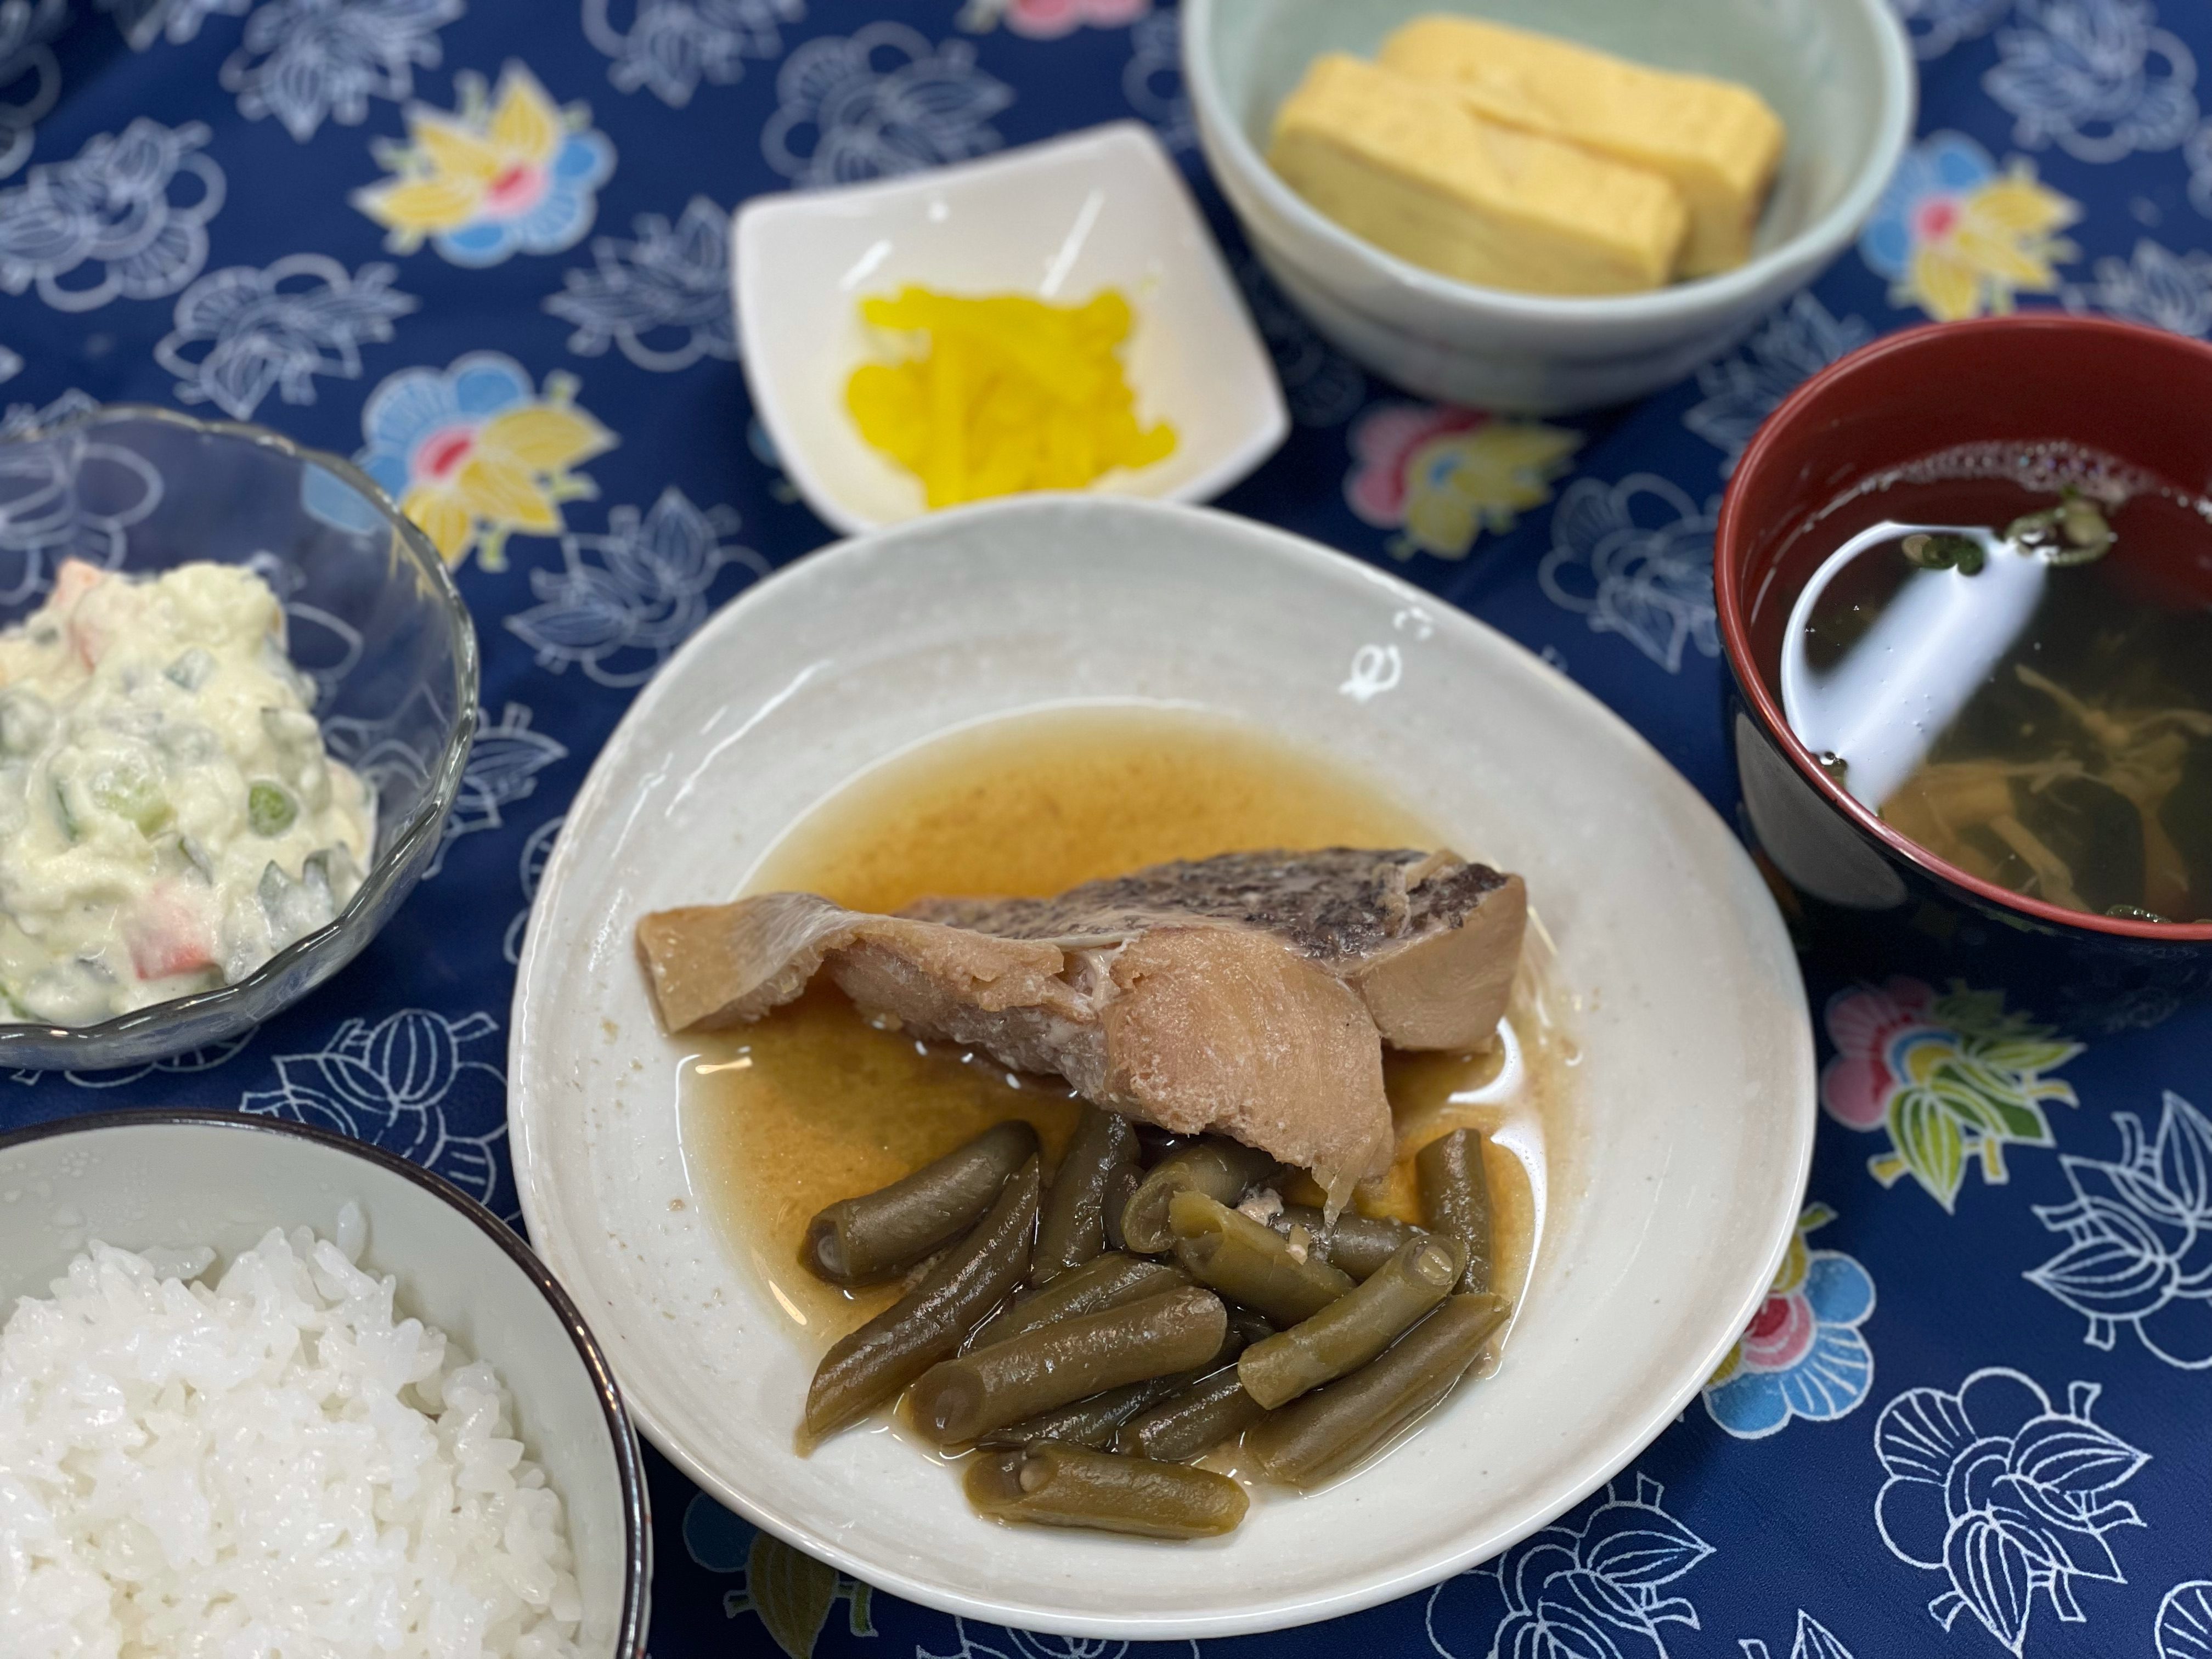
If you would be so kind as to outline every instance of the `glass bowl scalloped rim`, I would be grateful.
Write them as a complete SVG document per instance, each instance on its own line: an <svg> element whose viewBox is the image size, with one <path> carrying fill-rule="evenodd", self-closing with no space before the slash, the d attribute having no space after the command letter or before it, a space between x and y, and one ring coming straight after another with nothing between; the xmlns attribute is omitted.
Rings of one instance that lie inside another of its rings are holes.
<svg viewBox="0 0 2212 1659"><path fill-rule="evenodd" d="M150 1032L156 1027L203 1018L226 1026L212 1041L258 1024L332 977L369 943L374 931L359 932L358 922L410 888L434 851L457 799L478 723L479 654L472 619L447 568L427 538L366 473L342 457L304 446L271 429L252 423L204 421L157 405L120 402L101 405L12 435L8 443L43 441L125 420L157 422L202 435L242 440L328 472L360 495L386 524L454 625L457 717L436 764L424 800L375 855L360 888L332 921L299 939L234 983L164 1001L85 1027L64 1027L36 1023L0 1021L0 1060L40 1069L101 1070L104 1051L131 1038L131 1053L112 1065L141 1064L155 1055ZM249 1015L245 1011L269 986L306 968L309 975L295 994L264 1013ZM187 1042L161 1056L211 1039L195 1032ZM222 1019L236 1010L236 1024Z"/></svg>

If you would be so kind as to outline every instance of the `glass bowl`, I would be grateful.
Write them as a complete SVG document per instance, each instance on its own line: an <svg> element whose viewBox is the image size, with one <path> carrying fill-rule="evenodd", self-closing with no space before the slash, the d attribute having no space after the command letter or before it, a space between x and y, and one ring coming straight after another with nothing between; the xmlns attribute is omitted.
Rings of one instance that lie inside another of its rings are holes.
<svg viewBox="0 0 2212 1659"><path fill-rule="evenodd" d="M399 906L438 847L461 779L477 720L478 652L469 614L434 548L365 475L343 459L305 449L258 426L203 422L158 407L111 404L0 442L0 627L14 623L42 604L61 561L74 556L106 569L155 573L194 560L245 565L264 575L286 607L292 659L313 682L327 749L371 785L377 812L373 856L362 885L331 922L296 941L240 981L82 1027L0 1023L0 1066L94 1070L138 1065L234 1037L298 1000L352 960Z"/></svg>

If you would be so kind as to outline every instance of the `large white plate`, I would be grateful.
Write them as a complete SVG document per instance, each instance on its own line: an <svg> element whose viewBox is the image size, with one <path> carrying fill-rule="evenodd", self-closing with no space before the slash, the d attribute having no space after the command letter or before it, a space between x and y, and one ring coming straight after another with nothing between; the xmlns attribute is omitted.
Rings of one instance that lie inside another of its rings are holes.
<svg viewBox="0 0 2212 1659"><path fill-rule="evenodd" d="M758 585L712 620L642 694L592 771L545 872L517 988L510 1060L512 1147L530 1235L592 1323L644 1431L705 1488L761 1525L873 1584L941 1609L1033 1629L1137 1638L1228 1634L1334 1616L1414 1590L1489 1555L1549 1520L1618 1470L1690 1401L1762 1297L1796 1218L1814 1124L1814 1058L1799 975L1783 927L1750 862L1713 812L1652 750L1597 702L1503 637L1413 587L1301 539L1206 510L1087 498L1034 498L935 516L838 544ZM1553 1212L1507 1361L1380 1462L1311 1498L1263 1498L1230 1539L1179 1547L988 1523L967 1511L954 1474L887 1432L847 1434L801 1460L791 1437L813 1363L750 1267L731 1258L686 1170L672 1079L683 1048L658 1031L630 946L644 911L729 895L781 830L860 768L941 730L995 714L1076 698L1179 699L1233 714L1359 764L1474 854L1522 873L1558 945L1558 976L1580 1002L1577 1119L1553 1154Z"/></svg>

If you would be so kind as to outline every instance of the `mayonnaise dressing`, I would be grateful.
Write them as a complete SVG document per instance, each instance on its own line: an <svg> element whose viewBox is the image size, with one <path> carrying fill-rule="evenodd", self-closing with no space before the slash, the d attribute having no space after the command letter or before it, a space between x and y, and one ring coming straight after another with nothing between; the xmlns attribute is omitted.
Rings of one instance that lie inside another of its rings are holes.
<svg viewBox="0 0 2212 1659"><path fill-rule="evenodd" d="M240 567L190 562L149 579L128 579L73 560L62 565L46 605L0 638L0 1018L80 1026L242 978L292 942L331 921L358 888L369 856L374 822L362 781L327 755L311 707L314 688L288 658L282 605L260 576Z"/></svg>

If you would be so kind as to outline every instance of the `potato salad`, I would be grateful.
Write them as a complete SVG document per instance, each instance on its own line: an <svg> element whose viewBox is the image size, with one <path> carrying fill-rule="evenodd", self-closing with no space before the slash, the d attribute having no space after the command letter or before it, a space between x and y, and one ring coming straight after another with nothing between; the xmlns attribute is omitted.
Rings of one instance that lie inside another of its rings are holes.
<svg viewBox="0 0 2212 1659"><path fill-rule="evenodd" d="M373 815L362 781L325 753L311 684L289 659L281 604L259 575L241 567L191 562L148 579L131 579L74 560L62 565L46 605L0 636L0 1018L82 1026L244 977L290 943L331 921L359 886L372 849Z"/></svg>

